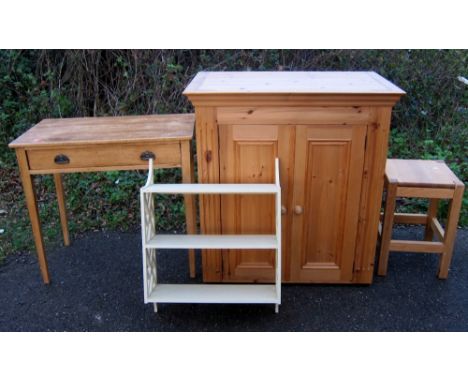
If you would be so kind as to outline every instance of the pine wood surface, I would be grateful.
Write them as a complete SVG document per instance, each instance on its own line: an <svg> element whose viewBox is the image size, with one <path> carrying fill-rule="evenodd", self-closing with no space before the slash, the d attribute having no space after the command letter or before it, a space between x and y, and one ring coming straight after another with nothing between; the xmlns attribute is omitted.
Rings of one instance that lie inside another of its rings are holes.
<svg viewBox="0 0 468 382"><path fill-rule="evenodd" d="M27 153L30 169L34 172L57 170L60 172L70 172L74 169L115 167L124 166L133 166L136 168L146 168L147 162L141 159L140 155L145 152L150 152L156 155L157 167L179 167L181 162L181 157L180 142L172 142L158 143L151 142L145 143L130 143L96 144L88 143L87 145L75 146L57 144L53 147L37 149L32 149L28 147ZM63 164L56 163L55 159L57 155L65 155L69 159L69 163Z"/></svg>
<svg viewBox="0 0 468 382"><path fill-rule="evenodd" d="M194 179L193 158L190 145L193 134L195 116L191 114L176 114L172 115L55 119L43 120L11 143L10 147L15 148L28 209L41 273L44 283L51 283L44 246L32 178L36 174L54 174L61 226L65 245L70 245L65 203L65 193L61 180L62 173L146 169L148 161L140 156L147 151L156 155L155 168L182 167L182 178L184 183L193 183ZM187 231L191 234L196 234L196 216L194 195L186 195L185 200ZM192 249L189 253L189 262L190 276L195 277L195 255ZM67 161L63 163L56 163L57 156L66 156Z"/></svg>
<svg viewBox="0 0 468 382"><path fill-rule="evenodd" d="M30 218L33 235L38 258L38 262L43 281L46 285L50 283L50 278L47 260L45 253L39 214L36 199L36 195L33 183L32 177L29 173L28 168L28 164L26 154L23 149L17 149L16 152L19 169L27 206Z"/></svg>
<svg viewBox="0 0 468 382"><path fill-rule="evenodd" d="M332 126L308 125L296 127L295 169L292 204L294 208L292 225L291 276L293 280L339 281L350 282L352 277L356 237L364 155L364 146L366 130L366 125L348 126Z"/></svg>
<svg viewBox="0 0 468 382"><path fill-rule="evenodd" d="M228 124L237 124L241 123L252 124L284 124L288 125L297 124L307 124L311 122L318 124L332 124L341 123L344 119L348 124L357 123L365 123L369 120L372 109L366 107L322 107L288 106L282 107L278 106L272 107L263 107L254 106L250 107L221 107L217 108L217 120L219 125Z"/></svg>
<svg viewBox="0 0 468 382"><path fill-rule="evenodd" d="M194 114L170 114L164 115L130 116L108 117L67 118L53 119L44 119L9 144L9 148L26 147L36 147L99 144L109 143L142 142L146 143L151 142L191 140L193 135Z"/></svg>
<svg viewBox="0 0 468 382"><path fill-rule="evenodd" d="M404 187L437 188L454 188L459 181L457 177L443 161L431 160L403 159L388 159L386 163L386 176L392 181L398 183L398 187Z"/></svg>
<svg viewBox="0 0 468 382"><path fill-rule="evenodd" d="M384 179L384 173L388 147L388 140L390 128L391 111L391 107L387 106L383 107L378 107L373 109L372 118L368 121L365 151L365 155L359 212L358 229L356 243L354 264L353 283L364 283L368 284L372 282L374 270L374 261L376 252L377 238L377 234L382 198Z"/></svg>
<svg viewBox="0 0 468 382"><path fill-rule="evenodd" d="M65 194L63 186L62 178L62 174L58 173L53 174L56 191L60 220L64 243L65 246L69 246L70 244L67 215L65 201Z"/></svg>
<svg viewBox="0 0 468 382"><path fill-rule="evenodd" d="M290 167L290 153L291 130L286 127L280 127L276 125L219 125L220 183L242 183L246 184L273 183L275 175L274 160L279 157L281 177L287 179L288 168ZM257 233L268 234L275 231L275 196L229 195L223 195L220 202L221 216L221 227L223 234L242 234ZM258 282L268 282L272 280L275 270L274 251L263 251L225 250L222 252L223 266L223 280L241 281L254 279ZM287 182L282 182L282 200L288 197L288 186ZM287 236L283 233L283 240Z"/></svg>
<svg viewBox="0 0 468 382"><path fill-rule="evenodd" d="M283 282L356 283L372 283L374 262L391 113L391 108L404 92L375 73L347 73L263 72L211 73L198 74L184 92L195 106L199 183L234 182L269 182L272 175L271 165L275 156L279 156L281 165L282 206ZM251 196L223 196L205 203L202 210L201 231L208 233L247 233L257 229L264 233L272 232L273 202L267 200L261 201ZM247 254L237 250L203 251L203 278L209 282L265 282L271 278L274 260L271 252L266 251Z"/></svg>
<svg viewBox="0 0 468 382"><path fill-rule="evenodd" d="M390 251L397 252L436 253L440 254L438 277L442 279L447 279L452 256L459 215L461 208L464 189L464 184L453 173L443 161L423 160L409 160L389 159L386 164L385 181L387 192L385 208L383 216L383 226L378 228L381 238L378 275L386 276ZM429 205L427 214L409 214L395 213L396 199L400 197L429 198ZM393 223L414 224L425 224L424 241L408 240L392 240ZM440 199L450 199L446 225L444 229L437 218L438 207ZM438 241L433 242L434 235Z"/></svg>
<svg viewBox="0 0 468 382"><path fill-rule="evenodd" d="M194 171L193 154L191 143L191 141L181 141L181 163L183 183L193 183L195 179ZM195 197L192 195L184 195L185 210L186 228L188 234L196 234L197 232L196 221L197 223L197 217ZM190 277L194 278L196 275L196 265L195 252L193 248L189 248L189 267Z"/></svg>
<svg viewBox="0 0 468 382"><path fill-rule="evenodd" d="M187 87L183 93L188 96L197 94L222 93L234 94L257 93L283 93L290 94L294 93L313 94L382 94L403 95L405 92L381 76L374 72L291 72L245 71L243 72L199 72Z"/></svg>

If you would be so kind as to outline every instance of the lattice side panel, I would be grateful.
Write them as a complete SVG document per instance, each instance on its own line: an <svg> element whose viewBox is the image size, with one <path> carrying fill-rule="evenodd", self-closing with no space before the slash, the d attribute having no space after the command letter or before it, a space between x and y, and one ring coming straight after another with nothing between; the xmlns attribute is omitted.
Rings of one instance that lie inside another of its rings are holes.
<svg viewBox="0 0 468 382"><path fill-rule="evenodd" d="M143 257L144 295L146 303L147 298L156 286L157 282L156 250L152 248L145 248L145 243L154 236L156 232L155 225L156 227L154 207L154 195L150 193L141 193L141 200L142 241Z"/></svg>
<svg viewBox="0 0 468 382"><path fill-rule="evenodd" d="M143 193L143 202L142 211L144 219L144 231L145 241L149 240L155 235L156 231L155 227L156 225L155 219L154 200L154 195L151 193Z"/></svg>
<svg viewBox="0 0 468 382"><path fill-rule="evenodd" d="M145 263L146 285L147 295L148 297L155 288L157 284L157 266L156 253L156 249L152 248L146 248L145 251Z"/></svg>

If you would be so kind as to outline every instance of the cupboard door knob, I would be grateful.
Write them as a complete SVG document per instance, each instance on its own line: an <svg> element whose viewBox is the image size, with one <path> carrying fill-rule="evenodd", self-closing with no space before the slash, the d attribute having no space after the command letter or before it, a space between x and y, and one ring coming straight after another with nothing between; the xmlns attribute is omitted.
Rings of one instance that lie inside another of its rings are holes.
<svg viewBox="0 0 468 382"><path fill-rule="evenodd" d="M303 212L303 207L299 205L296 205L294 208L294 213L297 215L301 215Z"/></svg>
<svg viewBox="0 0 468 382"><path fill-rule="evenodd" d="M281 214L284 215L287 213L287 209L283 204L281 207Z"/></svg>

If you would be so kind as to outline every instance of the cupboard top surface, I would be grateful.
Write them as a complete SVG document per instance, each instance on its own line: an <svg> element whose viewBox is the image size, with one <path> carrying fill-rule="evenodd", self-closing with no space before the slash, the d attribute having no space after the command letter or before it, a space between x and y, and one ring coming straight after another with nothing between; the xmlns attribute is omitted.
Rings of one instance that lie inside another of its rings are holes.
<svg viewBox="0 0 468 382"><path fill-rule="evenodd" d="M248 93L257 94L360 94L393 95L400 96L405 94L405 92L375 72L265 72L243 71L245 72L199 72L190 83L184 91L185 95L237 94L243 94Z"/></svg>

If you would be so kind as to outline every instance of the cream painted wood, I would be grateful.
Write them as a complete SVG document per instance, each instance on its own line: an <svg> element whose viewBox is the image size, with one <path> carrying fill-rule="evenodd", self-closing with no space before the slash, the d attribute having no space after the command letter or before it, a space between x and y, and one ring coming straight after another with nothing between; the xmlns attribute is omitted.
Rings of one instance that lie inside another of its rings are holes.
<svg viewBox="0 0 468 382"><path fill-rule="evenodd" d="M145 303L153 303L154 311L158 310L157 303L270 303L275 304L275 312L278 313L281 300L281 191L279 173L279 162L278 157L275 161L275 184L184 184L154 185L153 159L149 159L149 172L146 184L140 191L143 263L144 297ZM171 193L192 194L197 193L220 194L275 194L275 207L276 211L275 222L275 235L156 235L154 205L154 196L159 193L164 194ZM217 249L275 249L275 275L274 284L264 285L241 285L215 284L207 285L157 284L157 260L156 249L188 249L192 248Z"/></svg>
<svg viewBox="0 0 468 382"><path fill-rule="evenodd" d="M277 190L276 185L272 184L159 184L148 187L146 191L161 194L172 194L176 193L185 194L276 194Z"/></svg>
<svg viewBox="0 0 468 382"><path fill-rule="evenodd" d="M219 285L199 284L158 284L147 299L161 303L266 303L277 304L278 301L277 292L274 285L241 285L223 284Z"/></svg>
<svg viewBox="0 0 468 382"><path fill-rule="evenodd" d="M255 249L276 249L278 244L275 235L155 235L147 242L147 246L150 247L160 249L171 249L184 248L188 249L192 248L197 249Z"/></svg>

